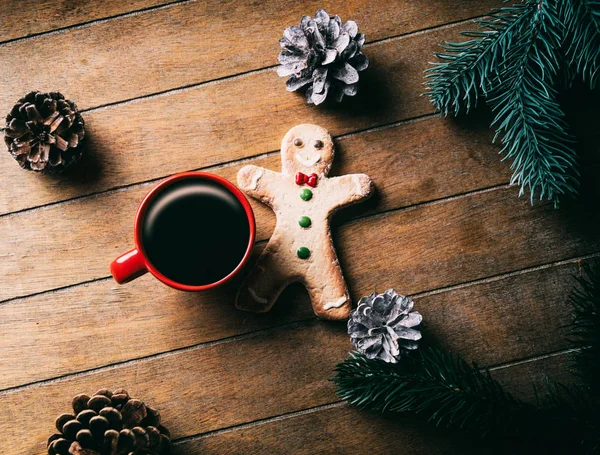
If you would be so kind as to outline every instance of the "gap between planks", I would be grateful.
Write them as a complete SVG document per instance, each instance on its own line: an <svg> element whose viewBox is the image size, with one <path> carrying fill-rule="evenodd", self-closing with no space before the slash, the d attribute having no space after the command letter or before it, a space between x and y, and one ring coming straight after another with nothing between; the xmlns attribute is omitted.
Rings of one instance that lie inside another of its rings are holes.
<svg viewBox="0 0 600 455"><path fill-rule="evenodd" d="M310 317L255 331L191 345L110 364L33 382L0 390L0 397L39 387L80 377L95 373L107 371L135 364L145 360L166 358L183 353L211 347L233 342L243 341L286 328L296 328L318 319L314 317ZM465 283L443 287L410 295L410 297L417 298L438 294L477 285L499 281L511 277L570 264L579 263L585 260L600 257L600 251L585 255L553 262L476 280ZM542 354L531 357L508 361L488 367L490 371L506 368L513 366L544 359L574 351L574 349L563 349L563 350ZM95 281L105 280L110 278L103 278Z"/></svg>
<svg viewBox="0 0 600 455"><path fill-rule="evenodd" d="M173 445L180 445L185 443L203 439L208 437L215 436L236 431L249 429L260 425L273 423L300 416L335 408L343 407L347 404L343 401L334 401L334 402L303 409L298 411L294 411L278 415L252 421L237 425L230 426L207 432L188 436L173 440Z"/></svg>
<svg viewBox="0 0 600 455"><path fill-rule="evenodd" d="M167 96L203 86L213 85L225 81L238 79L251 75L272 71L277 65L271 66L216 78L145 95L92 107L81 110L82 113L91 112L159 97ZM48 203L0 214L0 218L55 205L117 191L122 189L139 186L161 180L170 174L149 179L114 187L67 199ZM379 43L384 43L420 35L433 31L441 30L461 24L465 24L483 16L479 15L465 19L448 22L444 24L426 27L413 31L375 40L366 44L365 47ZM421 115L362 129L358 129L333 137L337 139L354 136L360 134L373 132L406 124L416 121L426 119L436 115L434 112ZM223 161L219 163L194 169L194 171L209 169L218 169L227 165L233 165L242 163L248 160L264 157L279 152L273 150L237 160ZM184 0L139 11L144 12L157 10L192 1L193 0ZM82 25L78 25L61 29L60 32L76 28L86 27L92 24L105 22L112 19L97 20ZM115 16L122 17L138 14L140 12L134 12ZM59 33L59 31L43 32L42 34ZM19 40L34 38L38 35L31 37L19 38Z"/></svg>
<svg viewBox="0 0 600 455"><path fill-rule="evenodd" d="M115 193L131 188L141 187L158 182L172 174L168 174L149 179L118 186L70 198L29 207L0 214L0 218L16 216L23 213L32 212L49 207L59 206L104 195ZM379 125L372 127L359 129L332 137L336 140L339 140L380 131L414 123L419 121L423 121L439 116L435 112L421 115ZM281 153L278 149L265 152L242 158L225 161L215 164L187 170L180 172L209 171L215 171L219 170L275 155Z"/></svg>
<svg viewBox="0 0 600 455"><path fill-rule="evenodd" d="M148 99L157 98L183 92L200 87L213 85L224 81L241 79L253 75L272 71L280 65L275 64L268 66L249 70L220 77L214 78L199 82L176 87L135 97L95 106L86 108L81 110L82 113L96 111L118 106L129 104ZM395 41L422 35L429 32L444 30L459 25L464 25L487 16L485 15L478 15L463 19L449 22L439 25L435 25L371 41L364 45L365 48L381 43L389 43Z"/></svg>
<svg viewBox="0 0 600 455"><path fill-rule="evenodd" d="M456 194L449 196L400 207L383 210L378 212L351 218L348 221L352 223L365 220L376 219L394 213L400 213L456 200L468 197L475 196L502 189L506 189L510 187L510 183L503 183L501 184ZM0 301L0 305L4 305L13 301L58 291L81 285L85 285L104 280L109 279L109 275L59 287L47 289L39 292L13 297ZM107 192L103 192L90 196L84 196L77 198L50 204L44 206L32 209L26 209L31 211L41 210L49 206L53 206L58 204L63 205L74 203L83 198L96 198ZM255 246L266 243L269 239L265 239L255 242ZM114 190L109 190L109 192L119 192L124 191L128 188L121 188ZM148 185L148 182L139 185L141 186ZM13 212L11 215L17 215ZM271 154L276 152L270 152ZM9 216L9 214L4 215Z"/></svg>
<svg viewBox="0 0 600 455"><path fill-rule="evenodd" d="M178 5L195 2L197 0L177 0L159 5L151 6L113 15L69 25L70 26L60 27L54 29L37 32L27 35L0 41L0 46L20 41L25 41L35 39L41 37L50 36L64 33L73 30L83 29L91 26L108 22L115 19L131 17L146 13L169 8Z"/></svg>
<svg viewBox="0 0 600 455"><path fill-rule="evenodd" d="M270 424L301 416L340 407L348 406L345 401L340 400L296 411L285 413L270 417L256 420L238 425L234 425L203 433L187 436L173 440L173 445L182 445L191 442L236 431L242 431L266 424ZM563 349L563 350L509 362L497 366L486 368L480 369L483 370L495 371L529 363L531 363L576 352L579 349Z"/></svg>

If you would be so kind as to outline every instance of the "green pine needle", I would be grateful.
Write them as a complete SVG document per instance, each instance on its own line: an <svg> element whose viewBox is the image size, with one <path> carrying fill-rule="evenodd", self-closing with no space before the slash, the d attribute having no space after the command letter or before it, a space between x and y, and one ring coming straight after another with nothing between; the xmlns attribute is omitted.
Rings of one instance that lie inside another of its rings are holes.
<svg viewBox="0 0 600 455"><path fill-rule="evenodd" d="M495 113L496 138L501 137L505 158L511 159L513 172L511 183L521 185L520 195L529 192L533 203L536 196L557 203L563 195L576 195L579 178L574 142L569 134L562 110L557 100L556 79L560 69L561 47L566 30L557 3L562 0L527 0L522 3L494 10L487 18L478 21L480 30L462 33L472 39L463 43L446 43L443 47L446 52L437 54L442 61L428 70L425 78L429 89L427 93L438 111L444 115L451 113L456 115L476 105L480 96L485 97Z"/></svg>
<svg viewBox="0 0 600 455"><path fill-rule="evenodd" d="M445 52L435 54L441 62L426 70L425 80L429 89L427 93L435 107L445 116L450 113L456 116L463 110L468 113L471 108L476 106L480 95L487 95L492 85L496 82L499 64L504 59L503 55L506 49L510 48L518 30L522 29L529 21L527 15L522 13L529 11L522 4L512 7L493 10L487 18L474 21L480 25L479 30L461 32L462 35L473 39L464 42L456 43L447 41L441 46Z"/></svg>
<svg viewBox="0 0 600 455"><path fill-rule="evenodd" d="M591 396L589 387L578 385L567 386L547 379L547 390L545 398L539 405L539 409L543 411L545 418L542 426L555 429L558 436L556 441L551 441L551 447L560 444L569 448L568 451L558 451L554 453L582 453L586 454L597 453L600 448L600 415L598 411L598 401Z"/></svg>
<svg viewBox="0 0 600 455"><path fill-rule="evenodd" d="M573 313L569 340L575 351L573 365L583 381L582 385L566 386L548 379L545 396L535 404L526 403L514 397L492 378L488 371L481 371L475 364L471 365L459 357L435 348L422 349L401 358L398 364L391 364L375 359L369 359L357 352L352 352L346 360L337 366L334 380L340 398L363 409L384 413L408 413L416 415L439 427L460 429L477 436L496 437L503 441L511 441L512 447L525 447L528 454L532 446L539 453L594 453L600 450L600 262L583 267L585 272L570 297Z"/></svg>
<svg viewBox="0 0 600 455"><path fill-rule="evenodd" d="M465 429L483 436L491 432L505 432L509 427L518 428L514 421L514 417L523 416L532 412L533 406L526 404L506 393L498 383L486 372L481 372L475 365L471 366L460 358L434 348L420 350L416 356L403 358L400 364L391 364L378 360L371 360L357 352L350 353L350 357L336 367L337 374L333 379L338 387L337 395L351 404L377 412L408 412L421 415L429 422L440 427Z"/></svg>
<svg viewBox="0 0 600 455"><path fill-rule="evenodd" d="M497 136L502 135L503 151L511 161L514 172L510 183L520 185L522 195L526 190L530 192L532 202L538 189L540 199L547 199L558 203L559 197L566 194L576 194L577 161L572 139L567 132L568 127L564 119L564 114L559 105L554 87L554 79L559 70L558 66L562 24L553 2L542 0L522 5L520 17L527 18L516 31L511 46L505 50L504 59L488 102L496 114L493 124L497 126Z"/></svg>
<svg viewBox="0 0 600 455"><path fill-rule="evenodd" d="M593 89L597 88L600 82L600 0L563 0L561 13L567 29L567 40L568 44L566 54L570 63L588 84Z"/></svg>
<svg viewBox="0 0 600 455"><path fill-rule="evenodd" d="M574 366L577 373L590 387L590 392L600 403L600 266L592 267L586 264L583 277L578 279L578 286L573 292L570 299L573 309L573 319L570 328L570 340L574 347L579 349L573 354Z"/></svg>

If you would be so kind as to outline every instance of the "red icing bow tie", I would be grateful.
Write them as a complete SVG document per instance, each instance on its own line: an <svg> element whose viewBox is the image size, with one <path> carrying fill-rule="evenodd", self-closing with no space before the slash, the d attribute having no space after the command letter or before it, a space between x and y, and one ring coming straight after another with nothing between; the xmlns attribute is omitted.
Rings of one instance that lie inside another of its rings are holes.
<svg viewBox="0 0 600 455"><path fill-rule="evenodd" d="M317 175L318 174L314 173L309 176L301 172L298 172L295 177L295 182L299 185L306 184L311 187L316 187L317 183Z"/></svg>

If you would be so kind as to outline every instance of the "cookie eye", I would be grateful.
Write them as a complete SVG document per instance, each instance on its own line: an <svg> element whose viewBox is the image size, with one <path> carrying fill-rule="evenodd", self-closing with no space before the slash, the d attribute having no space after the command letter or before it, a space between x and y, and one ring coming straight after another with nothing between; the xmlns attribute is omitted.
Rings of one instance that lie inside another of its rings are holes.
<svg viewBox="0 0 600 455"><path fill-rule="evenodd" d="M297 137L294 141L294 145L298 147L299 147L303 146L303 142L302 139L298 138Z"/></svg>
<svg viewBox="0 0 600 455"><path fill-rule="evenodd" d="M323 143L321 140L315 140L314 145L314 147L318 149L322 148L324 144Z"/></svg>

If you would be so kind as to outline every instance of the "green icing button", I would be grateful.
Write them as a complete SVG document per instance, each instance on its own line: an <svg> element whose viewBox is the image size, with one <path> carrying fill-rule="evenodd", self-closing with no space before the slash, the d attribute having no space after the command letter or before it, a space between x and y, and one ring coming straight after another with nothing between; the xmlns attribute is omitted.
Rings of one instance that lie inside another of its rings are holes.
<svg viewBox="0 0 600 455"><path fill-rule="evenodd" d="M311 226L311 219L307 216L301 216L298 222L301 227L303 228L307 228Z"/></svg>
<svg viewBox="0 0 600 455"><path fill-rule="evenodd" d="M297 256L301 259L307 259L310 255L310 251L308 248L304 247L300 247L297 251Z"/></svg>
<svg viewBox="0 0 600 455"><path fill-rule="evenodd" d="M300 197L305 201L307 201L311 199L313 195L312 191L308 189L303 189L300 193Z"/></svg>

